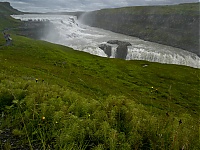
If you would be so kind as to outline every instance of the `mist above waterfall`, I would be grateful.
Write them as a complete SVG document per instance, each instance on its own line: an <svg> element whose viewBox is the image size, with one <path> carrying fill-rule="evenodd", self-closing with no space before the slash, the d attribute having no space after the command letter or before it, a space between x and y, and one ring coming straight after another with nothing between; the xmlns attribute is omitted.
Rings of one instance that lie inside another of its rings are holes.
<svg viewBox="0 0 200 150"><path fill-rule="evenodd" d="M83 13L79 16L78 20L80 23L92 26L94 21L95 21L95 15L90 15L95 12L85 12Z"/></svg>
<svg viewBox="0 0 200 150"><path fill-rule="evenodd" d="M138 38L133 37L120 34L105 30L88 26L83 24L84 20L80 19L80 21L78 21L76 16L60 15L48 15L31 14L27 15L17 15L12 17L23 20L23 21L34 20L47 21L52 25L48 25L43 33L40 38L42 40L71 47L76 50L84 51L92 54L104 57L109 57L103 50L99 48L101 44L108 44L110 43L106 43L110 40L118 40L128 42L133 46L128 46L126 60L144 60L163 63L184 65L199 68L200 58L195 54L176 48L155 43L151 42L144 41ZM117 44L110 44L112 48L112 52L111 53L110 58L115 58L116 54Z"/></svg>

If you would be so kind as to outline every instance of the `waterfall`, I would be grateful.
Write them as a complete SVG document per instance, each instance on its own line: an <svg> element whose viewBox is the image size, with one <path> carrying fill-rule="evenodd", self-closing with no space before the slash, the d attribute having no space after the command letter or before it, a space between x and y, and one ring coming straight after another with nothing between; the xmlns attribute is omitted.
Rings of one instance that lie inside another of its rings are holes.
<svg viewBox="0 0 200 150"><path fill-rule="evenodd" d="M46 35L42 35L41 40L42 40L71 47L76 50L78 50L86 52L103 57L108 57L106 53L101 49L99 47L100 44L105 44L111 46L111 54L110 58L115 58L117 55L117 49L118 45L114 44L108 44L107 41L112 40L118 40L128 42L133 46L128 46L128 52L126 58L128 60L145 60L149 61L170 64L175 64L189 66L196 68L200 68L200 59L197 55L187 51L169 46L164 45L156 43L145 41L138 38L133 37L124 35L101 29L88 26L80 23L75 16L63 15L53 15L31 14L27 14L25 15L12 15L13 18L20 19L24 21L35 20L44 21L48 21L54 26L49 27L48 32L44 33Z"/></svg>
<svg viewBox="0 0 200 150"><path fill-rule="evenodd" d="M103 57L107 57L107 56L104 52L104 51L97 47L91 46L87 46L89 47L81 48L77 48L76 50L84 51L85 52L95 55Z"/></svg>
<svg viewBox="0 0 200 150"><path fill-rule="evenodd" d="M117 45L114 45L113 47L112 45L111 54L110 58L115 58L117 49Z"/></svg>
<svg viewBox="0 0 200 150"><path fill-rule="evenodd" d="M163 53L162 51L149 51L141 48L137 48L129 47L128 50L128 54L126 58L128 60L147 60L147 61L163 63L170 64L175 64L189 66L196 68L200 68L200 58L196 55L186 51L184 51L181 53L175 53L167 52Z"/></svg>

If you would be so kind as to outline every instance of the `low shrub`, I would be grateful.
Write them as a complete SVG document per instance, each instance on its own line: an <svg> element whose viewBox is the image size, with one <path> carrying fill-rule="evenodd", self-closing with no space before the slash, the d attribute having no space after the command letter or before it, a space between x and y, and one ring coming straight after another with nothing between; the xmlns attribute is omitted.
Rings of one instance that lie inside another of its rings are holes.
<svg viewBox="0 0 200 150"><path fill-rule="evenodd" d="M110 96L105 99L85 99L78 94L63 87L19 79L11 81L13 86L8 90L5 89L8 85L6 80L14 80L12 79L6 79L1 82L1 89L4 88L4 92L1 92L1 101L7 100L10 102L3 105L9 105L3 108L5 116L1 120L2 124L1 125L2 130L6 128L12 129L12 134L20 139L22 145L26 145L33 149L36 144L38 148L63 149L108 149L112 150L117 149L192 149L198 148L198 127L192 117L188 114L177 115L173 114L161 115L153 115L149 110L148 112L144 106L122 96ZM20 145L16 145L15 147L20 147ZM20 81L22 84L18 85ZM28 86L26 86L28 81Z"/></svg>

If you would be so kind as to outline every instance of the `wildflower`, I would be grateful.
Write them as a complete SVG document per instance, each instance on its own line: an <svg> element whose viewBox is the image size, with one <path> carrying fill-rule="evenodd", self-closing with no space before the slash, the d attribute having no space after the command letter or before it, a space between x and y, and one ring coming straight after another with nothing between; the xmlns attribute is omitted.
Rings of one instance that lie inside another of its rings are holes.
<svg viewBox="0 0 200 150"><path fill-rule="evenodd" d="M153 85L151 88L153 89Z"/></svg>
<svg viewBox="0 0 200 150"><path fill-rule="evenodd" d="M90 117L90 113L88 116Z"/></svg>
<svg viewBox="0 0 200 150"><path fill-rule="evenodd" d="M37 84L38 80L36 77L36 82Z"/></svg>
<svg viewBox="0 0 200 150"><path fill-rule="evenodd" d="M158 89L157 88L155 92L158 93Z"/></svg>
<svg viewBox="0 0 200 150"><path fill-rule="evenodd" d="M56 120L56 124L58 124L58 122Z"/></svg>
<svg viewBox="0 0 200 150"><path fill-rule="evenodd" d="M45 120L45 117L43 115L42 120Z"/></svg>

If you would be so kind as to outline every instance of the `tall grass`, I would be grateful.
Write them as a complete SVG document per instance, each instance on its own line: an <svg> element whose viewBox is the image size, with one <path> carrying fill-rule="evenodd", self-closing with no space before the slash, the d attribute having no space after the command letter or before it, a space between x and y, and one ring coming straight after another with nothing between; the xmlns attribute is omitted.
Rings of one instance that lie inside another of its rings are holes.
<svg viewBox="0 0 200 150"><path fill-rule="evenodd" d="M1 74L0 87L1 94L0 97L1 110L5 115L0 120L1 123L0 130L7 128L12 129L12 136L20 138L20 144L13 146L20 148L20 145L25 145L33 149L35 145L39 149L97 149L95 150L108 149L112 150L119 149L167 149L197 149L199 145L198 142L198 126L191 116L188 114L177 115L172 113L168 114L154 115L145 108L142 104L138 104L132 100L128 99L123 96L109 96L104 99L87 99L82 97L78 94L64 87L56 85L50 85L46 83L16 78L10 76L5 78L5 75ZM9 104L4 105L3 100L5 96L10 100ZM3 147L10 145L7 143L1 143Z"/></svg>

